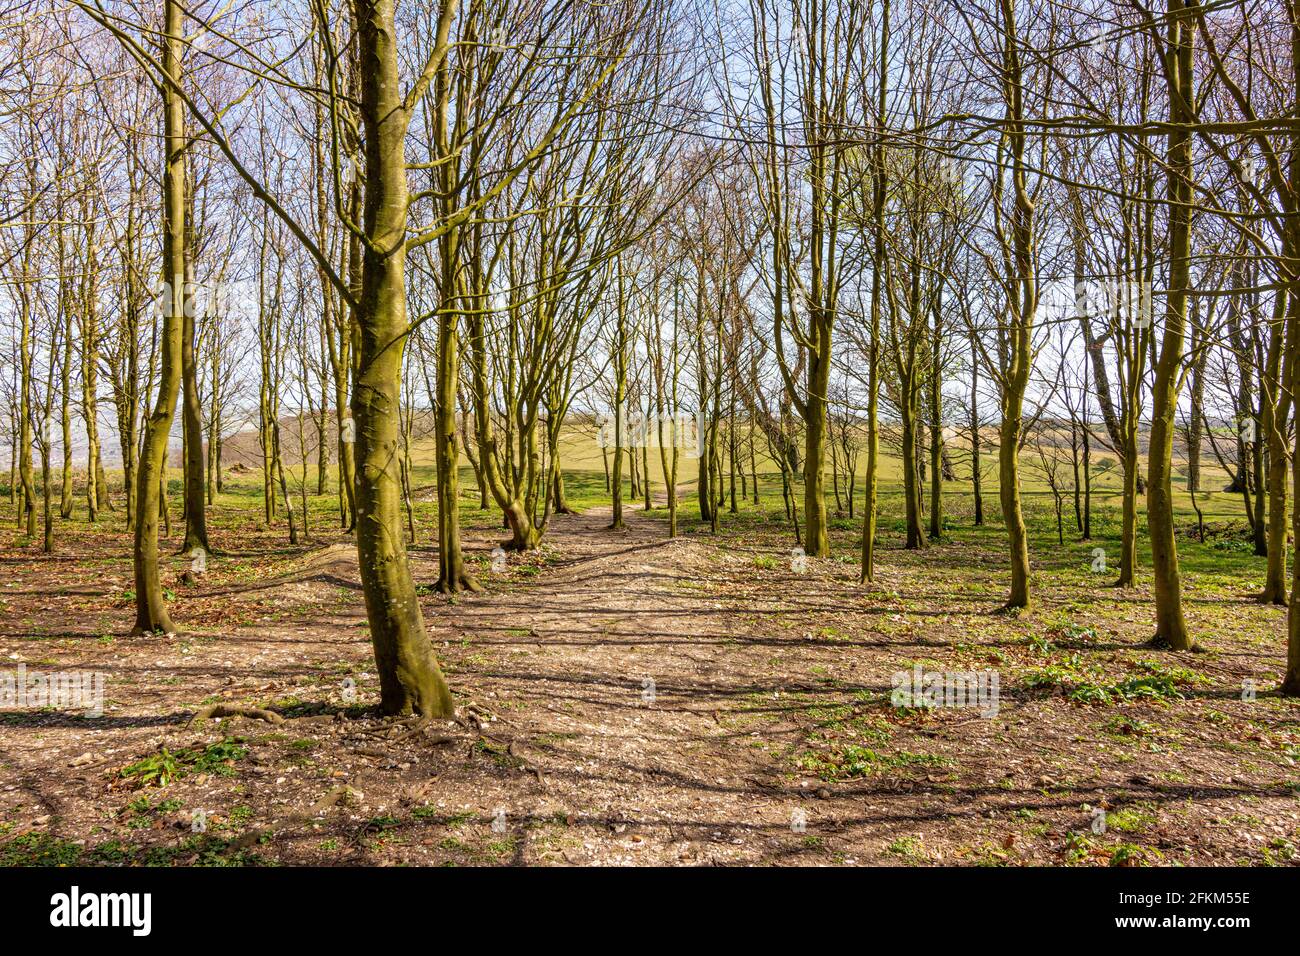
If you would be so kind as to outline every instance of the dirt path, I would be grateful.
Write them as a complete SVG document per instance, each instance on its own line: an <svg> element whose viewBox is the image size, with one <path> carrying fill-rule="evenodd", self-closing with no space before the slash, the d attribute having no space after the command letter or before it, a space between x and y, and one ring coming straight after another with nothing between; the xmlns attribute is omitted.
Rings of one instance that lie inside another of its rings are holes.
<svg viewBox="0 0 1300 956"><path fill-rule="evenodd" d="M772 850L790 835L791 801L760 751L750 748L747 734L723 720L741 698L765 693L779 700L779 689L755 685L736 664L739 646L735 602L720 598L707 583L719 568L711 549L691 539L665 540L662 526L628 509L625 532L608 531L609 508L557 520L550 544L565 557L550 566L539 585L454 609L448 625L474 637L473 647L493 662L473 676L476 690L492 701L529 704L523 712L504 712L521 731L545 738L537 762L550 768L545 777L584 800L583 817L610 834L583 847L589 854L655 862L746 859ZM538 813L547 814L549 802L539 795Z"/></svg>

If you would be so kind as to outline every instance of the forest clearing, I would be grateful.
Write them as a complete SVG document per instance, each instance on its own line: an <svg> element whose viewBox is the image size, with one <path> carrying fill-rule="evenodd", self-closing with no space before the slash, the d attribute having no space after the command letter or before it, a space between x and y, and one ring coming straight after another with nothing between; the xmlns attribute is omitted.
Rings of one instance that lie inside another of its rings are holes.
<svg viewBox="0 0 1300 956"><path fill-rule="evenodd" d="M258 489L245 479L229 488L209 513L214 557L192 586L178 580L191 564L178 556L164 573L181 634L167 639L124 636L131 579L127 537L77 523L61 533L60 555L42 560L6 530L3 657L39 670L101 670L110 676L103 719L56 713L0 716L6 782L0 795L4 863L559 865L838 864L953 865L1272 865L1293 863L1300 832L1297 705L1277 696L1286 613L1255 601L1264 567L1244 546L1239 500L1212 495L1207 543L1196 541L1194 513L1181 513L1190 620L1207 652L1170 657L1150 649L1149 583L1124 593L1094 569L1093 547L1115 548L1113 489L1098 488L1093 541L1057 545L1050 495L1027 488L1040 606L1022 618L996 614L1005 566L995 527L962 530L921 554L907 552L899 529L883 533L884 569L875 585L857 582L857 522L836 519L831 557L795 571L773 473L761 473L760 506L747 501L716 538L696 514L669 540L660 487L654 510L629 509L626 529L611 533L602 473L573 471L566 478L579 514L559 516L542 550L490 570L500 525L470 501L462 505L466 555L485 591L452 597L436 593L437 557L430 543L411 547L412 567L434 643L466 720L388 725L374 716L378 695L352 543L329 527L330 496L310 498L320 524L298 548L258 526ZM940 671L998 671L998 711L894 707L892 677L917 666ZM223 702L272 710L283 723L237 717L191 725L194 713ZM954 483L946 505L957 526L971 522L969 483ZM161 747L177 758L173 781L142 780ZM884 486L882 526L901 525L901 490ZM414 502L419 542L437 520L428 492ZM195 811L208 814L205 833L191 832ZM1097 810L1109 825L1094 833Z"/></svg>

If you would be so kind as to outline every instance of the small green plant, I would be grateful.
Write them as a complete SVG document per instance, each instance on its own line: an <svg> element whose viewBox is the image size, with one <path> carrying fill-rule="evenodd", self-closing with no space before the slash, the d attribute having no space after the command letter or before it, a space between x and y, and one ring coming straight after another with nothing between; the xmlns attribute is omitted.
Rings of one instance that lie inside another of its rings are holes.
<svg viewBox="0 0 1300 956"><path fill-rule="evenodd" d="M1055 645L1045 636L1035 634L1029 637L1028 641L1031 648L1040 655L1047 656L1053 653L1056 649Z"/></svg>
<svg viewBox="0 0 1300 956"><path fill-rule="evenodd" d="M365 825L365 829L372 832L380 833L386 830L395 828L400 825L400 821L397 817L390 815L380 815L371 818Z"/></svg>
<svg viewBox="0 0 1300 956"><path fill-rule="evenodd" d="M1053 630L1058 639L1075 642L1094 641L1098 636L1095 628L1090 626L1084 626L1072 621L1066 621Z"/></svg>
<svg viewBox="0 0 1300 956"><path fill-rule="evenodd" d="M226 776L233 773L233 764L247 756L247 749L230 738L203 748L189 748L173 753L162 745L157 752L120 770L121 778L133 779L141 787L153 786L164 787L174 780L191 773L203 773Z"/></svg>
<svg viewBox="0 0 1300 956"><path fill-rule="evenodd" d="M212 744L200 751L186 751L186 761L191 763L193 772L228 776L233 773L233 764L245 758L248 752L246 748L228 738L220 742Z"/></svg>
<svg viewBox="0 0 1300 956"><path fill-rule="evenodd" d="M130 801L125 809L130 813L126 824L129 829L141 829L149 827L155 814L162 814L174 812L184 806L184 801L177 799L166 799L161 801L156 805L151 804L150 798L145 795Z"/></svg>
<svg viewBox="0 0 1300 956"><path fill-rule="evenodd" d="M1207 680L1201 675L1185 668L1171 667L1152 661L1144 660L1136 662L1137 673L1116 682L1106 682L1095 669L1084 669L1075 654L1060 664L1055 664L1027 673L1024 678L1025 684L1032 689L1061 689L1072 702L1086 704L1107 705L1130 700L1143 699L1161 701L1183 699L1182 687L1203 683Z"/></svg>
<svg viewBox="0 0 1300 956"><path fill-rule="evenodd" d="M1130 867L1145 866L1157 863L1163 859L1163 854L1153 848L1145 847L1127 843L1121 843L1116 845L1111 856L1110 865L1116 867Z"/></svg>
<svg viewBox="0 0 1300 956"><path fill-rule="evenodd" d="M1093 855L1095 849L1095 845L1091 838L1080 832L1072 832L1067 835L1065 846L1067 861L1074 864L1083 862Z"/></svg>
<svg viewBox="0 0 1300 956"><path fill-rule="evenodd" d="M1261 852L1264 864L1270 866L1276 866L1290 864L1294 862L1299 855L1295 844L1283 838L1279 837L1270 842Z"/></svg>
<svg viewBox="0 0 1300 956"><path fill-rule="evenodd" d="M1138 718L1126 715L1117 715L1107 720L1103 725L1103 729L1107 734L1118 737L1129 737L1142 738L1155 736L1156 732L1155 726Z"/></svg>
<svg viewBox="0 0 1300 956"><path fill-rule="evenodd" d="M134 778L140 786L155 786L164 787L181 774L181 765L176 755L172 754L165 746L161 746L159 752L143 759L122 769L121 776L125 778Z"/></svg>
<svg viewBox="0 0 1300 956"><path fill-rule="evenodd" d="M57 838L47 833L36 831L26 833L0 845L0 866L8 867L23 866L72 866L80 862L82 855L82 847L75 843Z"/></svg>
<svg viewBox="0 0 1300 956"><path fill-rule="evenodd" d="M1112 829L1127 833L1135 833L1144 831L1156 823L1156 814L1150 804L1136 804L1121 809L1107 816L1107 825Z"/></svg>
<svg viewBox="0 0 1300 956"><path fill-rule="evenodd" d="M907 836L896 839L885 846L886 851L908 860L924 859L926 855L922 839L916 836Z"/></svg>

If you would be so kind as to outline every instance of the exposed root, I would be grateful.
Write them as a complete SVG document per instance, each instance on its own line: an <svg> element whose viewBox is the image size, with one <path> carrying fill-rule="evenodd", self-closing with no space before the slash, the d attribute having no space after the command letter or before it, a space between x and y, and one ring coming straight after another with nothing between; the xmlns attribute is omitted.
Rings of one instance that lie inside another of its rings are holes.
<svg viewBox="0 0 1300 956"><path fill-rule="evenodd" d="M491 723L497 721L497 717L481 705L472 702L464 705L453 719L464 728L480 734Z"/></svg>
<svg viewBox="0 0 1300 956"><path fill-rule="evenodd" d="M462 573L453 580L449 580L441 577L435 585L435 590L444 594L451 594L468 592L473 593L480 593L485 589L472 576Z"/></svg>
<svg viewBox="0 0 1300 956"><path fill-rule="evenodd" d="M503 539L498 542L500 548L508 553L514 553L521 554L526 552L530 549L527 544L511 538L512 539Z"/></svg>
<svg viewBox="0 0 1300 956"><path fill-rule="evenodd" d="M206 707L196 712L187 723L187 726L210 719L230 717L241 717L266 721L273 724L281 724L286 719L281 715L272 711L256 707L242 705L221 703Z"/></svg>
<svg viewBox="0 0 1300 956"><path fill-rule="evenodd" d="M1167 636L1158 633L1143 645L1143 646L1156 650L1163 650L1176 652L1181 649L1174 648ZM1185 651L1197 654L1207 654L1209 650L1199 643L1193 642Z"/></svg>
<svg viewBox="0 0 1300 956"><path fill-rule="evenodd" d="M363 793L348 785L343 785L328 792L310 808L308 812L310 816L318 816L328 809L341 802L346 806L359 804L363 798Z"/></svg>
<svg viewBox="0 0 1300 956"><path fill-rule="evenodd" d="M512 741L507 748L508 755L516 760L520 770L534 774L539 783L543 782L543 775L542 770L525 757L518 749L515 741Z"/></svg>

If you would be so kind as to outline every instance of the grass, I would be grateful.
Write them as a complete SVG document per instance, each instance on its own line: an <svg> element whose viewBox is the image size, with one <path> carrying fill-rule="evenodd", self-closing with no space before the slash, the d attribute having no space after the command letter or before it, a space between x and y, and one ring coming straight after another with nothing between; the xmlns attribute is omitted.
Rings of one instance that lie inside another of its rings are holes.
<svg viewBox="0 0 1300 956"><path fill-rule="evenodd" d="M807 751L798 758L797 764L800 769L818 776L827 782L833 782L915 767L936 767L948 765L949 761L945 758L902 750L878 750L854 744L846 744L827 752Z"/></svg>
<svg viewBox="0 0 1300 956"><path fill-rule="evenodd" d="M885 848L887 852L895 855L906 861L917 861L924 860L927 855L923 842L918 836L906 836L894 840L887 844Z"/></svg>
<svg viewBox="0 0 1300 956"><path fill-rule="evenodd" d="M43 832L33 831L0 843L0 867L30 867L111 866L135 865L154 866L185 865L219 867L264 865L268 862L250 849L233 847L233 841L207 834L200 834L189 837L176 844L133 847L115 839L90 847Z"/></svg>

